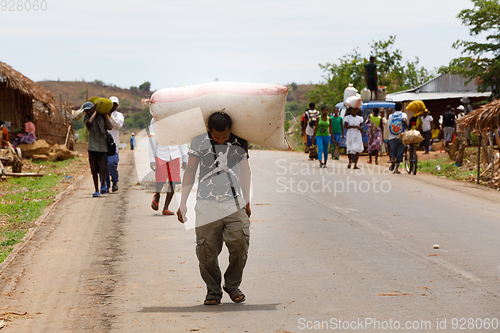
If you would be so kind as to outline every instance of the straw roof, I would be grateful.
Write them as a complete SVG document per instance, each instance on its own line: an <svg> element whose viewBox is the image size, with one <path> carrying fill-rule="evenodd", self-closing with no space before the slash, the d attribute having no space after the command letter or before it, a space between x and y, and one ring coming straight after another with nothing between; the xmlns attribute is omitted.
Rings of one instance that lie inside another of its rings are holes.
<svg viewBox="0 0 500 333"><path fill-rule="evenodd" d="M497 129L499 125L500 109L500 100L497 100L485 105L484 105L465 116L459 119L457 123L459 127L463 128L468 127L479 131L488 130L492 130Z"/></svg>
<svg viewBox="0 0 500 333"><path fill-rule="evenodd" d="M22 93L29 96L34 99L44 104L48 107L51 112L57 111L56 100L54 96L50 91L43 87L37 84L25 76L8 65L0 61L0 82L6 82L7 86L12 89L18 90Z"/></svg>

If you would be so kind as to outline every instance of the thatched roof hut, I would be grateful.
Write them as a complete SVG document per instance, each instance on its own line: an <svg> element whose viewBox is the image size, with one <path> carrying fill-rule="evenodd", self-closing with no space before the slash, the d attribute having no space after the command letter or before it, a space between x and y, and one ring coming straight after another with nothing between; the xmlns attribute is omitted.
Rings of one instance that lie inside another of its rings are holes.
<svg viewBox="0 0 500 333"><path fill-rule="evenodd" d="M41 138L61 144L65 142L68 127L70 123L65 111L59 109L55 97L50 91L34 82L5 63L0 62L0 119L10 123L10 138L14 138L14 129L20 129L25 115L31 115L36 128L36 134L37 138Z"/></svg>
<svg viewBox="0 0 500 333"><path fill-rule="evenodd" d="M487 130L485 131L495 130L499 127L500 109L500 100L497 100L485 105L484 105L458 120L457 125L462 128L468 127L474 130L480 131Z"/></svg>
<svg viewBox="0 0 500 333"><path fill-rule="evenodd" d="M52 93L45 88L37 84L19 72L14 70L13 68L2 62L0 62L0 82L5 83L7 88L20 91L21 93L34 99L44 104L48 108L50 112L57 112L56 100Z"/></svg>

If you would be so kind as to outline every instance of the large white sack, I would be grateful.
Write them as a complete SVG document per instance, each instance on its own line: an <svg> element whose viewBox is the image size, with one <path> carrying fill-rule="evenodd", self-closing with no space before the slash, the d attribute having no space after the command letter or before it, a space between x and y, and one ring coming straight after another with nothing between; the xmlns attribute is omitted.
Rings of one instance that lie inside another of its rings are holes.
<svg viewBox="0 0 500 333"><path fill-rule="evenodd" d="M194 109L180 112L166 118L160 119L155 118L154 130L155 129L154 137L156 141L165 146L178 145L190 143L193 138L193 133L201 134L207 131L203 115L199 107Z"/></svg>
<svg viewBox="0 0 500 333"><path fill-rule="evenodd" d="M199 85L163 89L156 92L152 95L150 100L144 101L151 103L150 111L158 125L155 130L156 139L160 144L169 145L187 143L191 142L176 142L172 139L165 140L170 132L172 124L179 127L178 130L189 134L188 137L192 138L200 134L200 126L191 127L188 115L196 109L200 108L205 125L211 113L224 109L233 121L232 133L252 143L271 148L286 150L290 147L286 139L284 128L285 114L284 110L288 88L281 85L226 82L213 82ZM185 116L178 115L185 121L169 121L170 117L184 112Z"/></svg>

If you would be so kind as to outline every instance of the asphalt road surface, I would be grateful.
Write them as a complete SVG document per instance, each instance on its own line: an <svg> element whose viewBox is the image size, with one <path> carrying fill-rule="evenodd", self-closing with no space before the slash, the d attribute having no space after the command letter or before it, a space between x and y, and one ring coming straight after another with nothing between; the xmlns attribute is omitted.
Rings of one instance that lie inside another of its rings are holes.
<svg viewBox="0 0 500 333"><path fill-rule="evenodd" d="M220 306L204 306L205 287L199 275L195 250L194 230L188 230L172 216L163 216L149 208L153 193L140 188L132 152L123 150L120 155L120 190L94 199L90 174L75 186L48 215L31 240L0 273L0 317L9 319L1 332L297 332L315 331L376 332L500 332L500 218L499 193L470 185L426 175L388 174L386 165L377 166L360 163L362 170L347 170L344 157L322 170L304 154L295 152L250 151L250 160L253 176L252 220L249 258L241 288L247 299L245 303L235 305L225 294ZM227 266L227 252L225 248L220 256L221 268ZM170 209L178 208L176 198Z"/></svg>

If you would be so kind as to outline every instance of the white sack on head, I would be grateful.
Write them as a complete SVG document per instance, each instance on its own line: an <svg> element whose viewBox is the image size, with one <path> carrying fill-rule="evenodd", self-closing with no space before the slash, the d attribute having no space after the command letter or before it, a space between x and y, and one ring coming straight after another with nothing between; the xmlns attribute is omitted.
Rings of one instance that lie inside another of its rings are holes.
<svg viewBox="0 0 500 333"><path fill-rule="evenodd" d="M349 97L354 96L358 93L358 90L352 85L354 84L349 84L349 86L345 88L344 92L344 96L343 101L345 102Z"/></svg>
<svg viewBox="0 0 500 333"><path fill-rule="evenodd" d="M155 122L154 129L155 127L154 139L159 143L166 146L177 145L188 143L190 143L193 137L207 132L205 122L200 107L193 109L178 113L163 119L159 119L155 118Z"/></svg>
<svg viewBox="0 0 500 333"><path fill-rule="evenodd" d="M290 147L286 139L284 130L285 114L284 110L288 88L280 85L224 82L214 82L198 85L163 89L155 92L147 102L151 102L150 111L156 122L199 107L206 125L209 116L214 112L224 110L231 117L233 124L232 133L252 143L271 148L286 150ZM189 118L178 125L182 131L192 138L200 134L190 126ZM166 134L161 137L168 137L167 132ZM178 115L184 120L184 116ZM161 140L157 135L157 140ZM180 143L189 143L190 141Z"/></svg>
<svg viewBox="0 0 500 333"><path fill-rule="evenodd" d="M352 96L348 98L347 99L344 103L347 106L351 108L360 108L362 105L362 100L360 95L358 94L354 95L356 96Z"/></svg>

